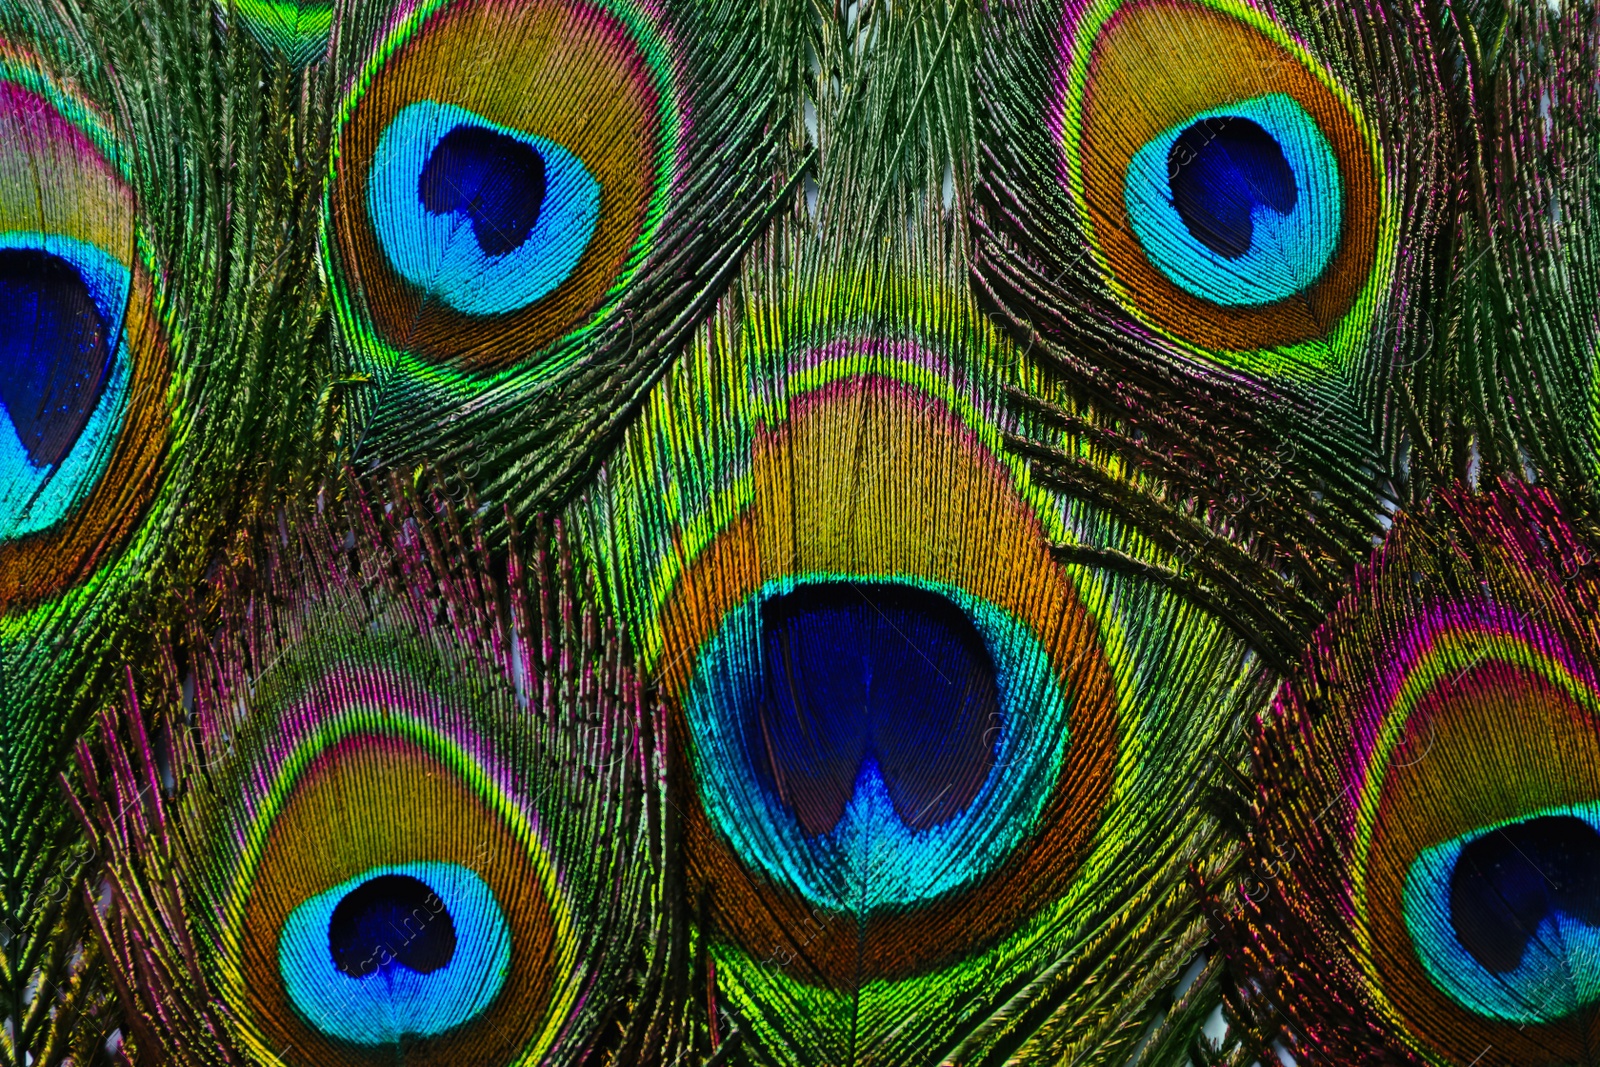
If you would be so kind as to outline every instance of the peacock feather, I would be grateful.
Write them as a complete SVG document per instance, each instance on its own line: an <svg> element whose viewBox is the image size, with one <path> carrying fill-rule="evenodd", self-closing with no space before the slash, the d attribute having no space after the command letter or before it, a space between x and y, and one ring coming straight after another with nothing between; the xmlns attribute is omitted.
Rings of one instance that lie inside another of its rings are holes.
<svg viewBox="0 0 1600 1067"><path fill-rule="evenodd" d="M697 922L715 978L709 1011L782 1062L911 1062L958 1049L989 1052L1030 1035L1004 1016L994 990L1048 961L1060 970L1034 994L1052 1010L1084 1011L1071 994L1106 961L1081 943L1106 930L1128 938L1129 912L1160 915L1161 930L1124 948L1170 970L1185 930L1172 876L1205 822L1176 813L1214 742L1238 725L1240 694L1200 695L1184 672L1235 675L1245 658L1237 638L1166 592L1066 568L1051 552L1070 519L1004 449L1005 408L976 384L975 353L1003 358L1006 346L959 295L903 289L903 280L823 277L821 292L782 307L743 302L696 346L627 439L591 504L611 580L666 704L688 892L704 902ZM1158 648L1128 631L1157 618L1177 631ZM1136 985L1113 996L1135 1014L1151 991Z"/></svg>
<svg viewBox="0 0 1600 1067"><path fill-rule="evenodd" d="M418 1063L689 1065L1589 1065L1597 1062L1596 588L1600 459L1600 277L1591 215L1600 185L1600 18L1589 0L859 0L0 0L0 1039L4 1067Z"/></svg>
<svg viewBox="0 0 1600 1067"><path fill-rule="evenodd" d="M111 901L95 928L117 984L139 1006L127 1036L152 1062L326 1064L575 1062L628 1021L605 992L628 980L647 993L637 960L658 913L661 874L654 707L621 657L613 632L592 612L563 535L541 534L530 563L514 553L498 578L478 554L482 534L459 526L448 503L391 498L380 515L358 496L348 516L269 527L234 549L234 566L213 580L226 636L208 641L201 632L171 652L160 702L133 697L100 720L108 760L79 745L85 797L79 811L105 864Z"/></svg>
<svg viewBox="0 0 1600 1067"><path fill-rule="evenodd" d="M987 301L1072 388L1078 403L1066 410L1037 397L1057 419L1085 423L1138 479L1107 478L1106 465L1036 449L1039 471L1077 494L1093 494L1147 531L1169 556L1143 560L1200 591L1253 631L1261 652L1280 665L1290 662L1370 543L1376 514L1407 497L1396 374L1428 354L1445 281L1439 263L1453 145L1433 26L1420 7L1187 2L1073 3L1027 4L1000 16L976 78L983 122L974 280ZM1401 130L1430 130L1430 137L1391 138Z"/></svg>
<svg viewBox="0 0 1600 1067"><path fill-rule="evenodd" d="M148 255L138 239L132 188L113 161L122 158L104 121L80 98L50 81L34 57L9 49L3 59L0 148L5 154L0 242L8 374L3 395L9 451L5 459L4 523L0 533L0 602L34 601L59 593L96 565L107 548L119 546L152 496L152 470L171 430L163 404L171 369L170 344L156 313L156 286Z"/></svg>
<svg viewBox="0 0 1600 1067"><path fill-rule="evenodd" d="M816 43L821 71L807 87L817 126L795 130L796 152L817 145L815 193L779 221L571 513L667 709L669 795L706 983L703 1049L745 1048L752 1061L786 1063L998 1062L1009 1056L1119 1063L1144 1050L1184 1046L1199 1024L1182 1013L1152 1042L1168 993L1207 935L1185 875L1216 828L1198 800L1212 752L1232 745L1266 677L1234 632L1169 589L1136 576L1073 565L1057 549L1082 540L1120 554L1140 539L1114 516L1046 491L1011 442L1038 434L1062 449L1092 449L1091 440L1021 419L1007 398L1047 388L1020 349L982 315L966 283L965 194L941 195L941 176L972 165L959 134L966 15L949 9L936 18L881 14ZM875 193L895 227L881 244L859 245L863 218L844 199L893 152L903 170ZM850 85L852 65L905 62L921 95Z"/></svg>
<svg viewBox="0 0 1600 1067"><path fill-rule="evenodd" d="M1453 121L1463 148L1461 206L1456 213L1444 344L1411 371L1416 423L1411 433L1419 466L1433 466L1436 480L1510 475L1548 479L1574 492L1579 510L1591 510L1598 438L1595 432L1596 264L1589 241L1593 193L1600 181L1593 152L1600 89L1588 75L1596 45L1593 11L1580 6L1459 11L1445 26L1461 95Z"/></svg>
<svg viewBox="0 0 1600 1067"><path fill-rule="evenodd" d="M1508 481L1481 495L1455 490L1398 523L1313 641L1302 672L1282 691L1252 741L1256 774L1250 868L1256 880L1234 922L1239 966L1271 977L1245 1005L1299 1048L1345 1062L1582 1063L1595 1041L1596 968L1594 887L1600 759L1595 725L1599 704L1593 536L1576 529L1569 508L1548 492Z"/></svg>
<svg viewBox="0 0 1600 1067"><path fill-rule="evenodd" d="M346 72L332 119L334 141L323 209L330 290L353 364L369 377L353 448L359 460L394 465L440 456L462 461L522 515L539 502L559 502L580 485L692 323L704 314L771 204L774 59L764 31L773 15L747 5L594 0L481 0L404 6L378 27L366 52Z"/></svg>

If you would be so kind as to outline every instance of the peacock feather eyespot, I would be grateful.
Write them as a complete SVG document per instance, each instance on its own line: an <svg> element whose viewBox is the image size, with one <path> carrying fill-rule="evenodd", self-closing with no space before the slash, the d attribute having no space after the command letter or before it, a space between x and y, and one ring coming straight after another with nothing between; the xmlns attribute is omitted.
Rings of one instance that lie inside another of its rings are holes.
<svg viewBox="0 0 1600 1067"><path fill-rule="evenodd" d="M863 917L892 908L919 905L978 883L1009 858L1037 825L1072 742L1068 706L1049 659L1027 627L983 599L926 578L829 574L778 579L732 610L703 648L685 702L695 768L711 823L751 868L792 889L813 906ZM860 864L838 862L839 856L862 857Z"/></svg>
<svg viewBox="0 0 1600 1067"><path fill-rule="evenodd" d="M1328 143L1305 110L1288 95L1278 93L1243 101L1197 116L1190 125L1161 133L1136 152L1128 167L1124 196L1131 225L1151 262L1171 281L1195 297L1225 306L1262 306L1293 297L1316 283L1338 246L1342 193L1337 164Z"/></svg>
<svg viewBox="0 0 1600 1067"><path fill-rule="evenodd" d="M82 580L129 531L151 498L153 473L167 435L166 388L171 358L155 310L155 279L137 235L133 192L117 164L116 146L92 109L45 76L30 58L0 46L0 370L0 604L30 603L59 593Z"/></svg>
<svg viewBox="0 0 1600 1067"><path fill-rule="evenodd" d="M680 816L685 898L697 903L692 932L705 955L713 1019L725 1004L748 1039L786 1063L1053 1062L1062 1047L1011 1008L1021 987L1054 1004L1085 995L1063 1013L1108 1011L1096 993L1111 972L1087 946L1141 939L1137 918L1184 895L1184 871L1206 830L1187 802L1205 776L1202 762L1246 709L1208 694L1200 678L1264 698L1238 641L1163 588L1070 562L1061 545L1084 541L1122 552L1124 532L1089 506L1077 511L1036 480L1030 462L1010 447L1025 426L1005 390L1032 381L1033 365L976 307L959 257L929 248L907 255L917 269L806 263L779 283L762 269L728 299L654 391L579 507L644 669L656 678L667 718L668 780Z"/></svg>
<svg viewBox="0 0 1600 1067"><path fill-rule="evenodd" d="M280 969L294 1005L317 1029L363 1045L394 1044L408 1034L431 1038L474 1018L498 997L509 970L511 940L504 915L489 888L469 867L431 862L375 867L302 903L287 919L280 943Z"/></svg>
<svg viewBox="0 0 1600 1067"><path fill-rule="evenodd" d="M60 521L104 471L107 454L95 442L114 436L126 399L129 360L121 336L121 316L128 300L129 270L97 247L68 237L21 231L0 234L0 331L10 371L1 390L11 431L5 442L14 449L6 462L21 490L7 493L7 539L51 527Z"/></svg>
<svg viewBox="0 0 1600 1067"><path fill-rule="evenodd" d="M1063 33L1057 117L1065 180L1108 282L1135 316L1169 336L1227 361L1230 354L1322 344L1370 302L1385 211L1376 144L1358 105L1288 32L1253 6L1231 0L1134 0L1116 5L1070 5ZM1311 363L1328 363L1331 355L1312 351Z"/></svg>
<svg viewBox="0 0 1600 1067"><path fill-rule="evenodd" d="M224 969L229 985L270 1041L302 1049L308 1063L384 1062L401 1043L416 1062L508 1062L540 1041L559 986L557 968L570 967L574 949L567 910L537 818L515 787L508 765L457 704L469 694L443 695L393 670L346 666L321 675L278 717L276 729L246 742L241 750L258 754L233 772L240 780L266 783L259 800L234 820L243 847L232 860Z"/></svg>
<svg viewBox="0 0 1600 1067"><path fill-rule="evenodd" d="M426 5L399 22L350 91L340 114L328 212L337 266L335 295L353 332L386 351L416 358L427 366L491 373L535 358L552 343L580 328L609 296L624 286L649 243L676 181L684 110L663 31L649 11L620 0L470 0Z"/></svg>
<svg viewBox="0 0 1600 1067"><path fill-rule="evenodd" d="M483 316L517 310L550 293L571 275L594 235L600 211L600 187L578 159L558 143L497 126L462 108L425 101L405 107L385 130L377 148L368 187L368 211L386 259L408 281L461 314Z"/></svg>
<svg viewBox="0 0 1600 1067"><path fill-rule="evenodd" d="M1425 655L1453 657L1454 681L1441 678L1425 659L1403 677L1424 692L1414 708L1403 708L1404 724L1386 723L1400 752L1430 752L1424 760L1395 759L1362 799L1377 811L1370 836L1358 829L1356 841L1357 904L1371 924L1374 964L1388 994L1407 1015L1420 1013L1415 1003L1444 1001L1479 1018L1517 1024L1556 1024L1600 995L1593 950L1600 937L1600 917L1584 890L1600 873L1592 823L1600 789L1600 697L1590 660L1577 657L1554 635L1484 603L1464 618L1438 612L1412 638L1433 645ZM1458 778L1464 765L1495 775L1497 789ZM1418 963L1431 990L1418 981Z"/></svg>
<svg viewBox="0 0 1600 1067"><path fill-rule="evenodd" d="M961 363L918 337L883 337L848 322L782 357L789 370L779 395L754 394L737 427L712 424L739 441L669 491L671 553L635 559L639 642L660 680L672 738L693 784L685 831L686 863L711 902L718 963L736 973L803 958L793 976L822 995L835 996L863 982L931 981L944 965L986 952L1060 897L1099 828L1116 766L1118 693L1095 619L1050 551L1033 495L1019 487L986 404L973 400Z"/></svg>
<svg viewBox="0 0 1600 1067"><path fill-rule="evenodd" d="M654 925L649 893L663 846L645 809L648 732L664 727L582 589L565 534L536 531L537 556L525 566L512 543L502 570L482 556L482 529L393 485L384 499L352 487L349 511L295 512L248 530L216 573L221 627L191 628L188 643L169 650L168 691L182 718L161 723L153 746L130 678L130 701L101 720L102 763L86 743L77 752L89 799L78 814L117 873L118 897L105 917L109 964L126 990L141 1047L176 1063L192 1048L220 1048L236 1062L273 1062L295 1067L395 1063L496 1065L584 1060L600 1041ZM145 906L176 894L184 909Z"/></svg>
<svg viewBox="0 0 1600 1067"><path fill-rule="evenodd" d="M1376 1047L1412 1048L1435 1063L1577 1063L1596 1038L1594 1007L1600 1000L1600 658L1583 620L1593 618L1600 592L1572 563L1588 552L1551 495L1535 489L1503 486L1485 498L1448 494L1432 515L1405 519L1319 637L1315 658L1263 728L1256 749L1270 803L1259 810L1263 831L1305 861L1289 865L1281 905L1274 897L1257 918L1262 959L1308 954L1330 975L1326 988L1308 988L1305 1006L1313 1017L1354 994L1381 1006ZM1312 722L1304 709L1312 698L1327 708Z"/></svg>
<svg viewBox="0 0 1600 1067"><path fill-rule="evenodd" d="M1419 853L1407 874L1402 906L1407 926L1419 958L1433 983L1457 1004L1481 1016L1519 1024L1555 1022L1600 1000L1600 802L1556 807L1463 834Z"/></svg>

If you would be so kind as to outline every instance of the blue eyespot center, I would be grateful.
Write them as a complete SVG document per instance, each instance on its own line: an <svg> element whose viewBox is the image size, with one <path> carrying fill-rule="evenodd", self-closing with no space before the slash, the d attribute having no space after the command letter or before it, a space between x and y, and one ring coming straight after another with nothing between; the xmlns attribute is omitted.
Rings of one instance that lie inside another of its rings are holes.
<svg viewBox="0 0 1600 1067"><path fill-rule="evenodd" d="M309 1024L331 1037L362 1046L391 1045L409 1036L430 1037L446 1032L478 1016L496 1000L510 972L512 940L506 917L492 890L474 871L458 864L431 861L376 867L305 900L289 914L278 937L278 966L289 1000Z"/></svg>
<svg viewBox="0 0 1600 1067"><path fill-rule="evenodd" d="M1491 973L1504 974L1515 971L1523 962L1530 941L1545 922L1563 914L1600 928L1600 831L1574 816L1544 816L1513 824L1473 840L1461 850L1450 879L1450 919L1462 947Z"/></svg>
<svg viewBox="0 0 1600 1067"><path fill-rule="evenodd" d="M761 608L763 693L745 723L746 739L760 781L792 811L810 837L831 831L842 818L866 763L874 763L900 822L917 832L947 822L969 805L993 766L1001 713L994 665L973 623L948 598L910 586L815 583L766 602Z"/></svg>
<svg viewBox="0 0 1600 1067"><path fill-rule="evenodd" d="M1032 832L1055 790L1070 739L1069 699L1032 630L995 605L955 587L922 579L830 574L775 579L730 611L701 647L684 702L697 787L707 818L743 863L820 907L863 916L877 909L921 904L974 883L1006 861Z"/></svg>
<svg viewBox="0 0 1600 1067"><path fill-rule="evenodd" d="M554 141L495 123L462 107L424 100L403 108L383 131L374 154L367 187L367 212L384 256L399 275L427 296L462 314L477 316L505 314L524 308L554 291L574 273L594 236L601 211L601 185L572 152Z"/></svg>
<svg viewBox="0 0 1600 1067"><path fill-rule="evenodd" d="M105 472L126 410L132 361L121 329L132 283L128 267L99 247L61 235L26 231L0 232L0 542L45 530L61 522L83 502Z"/></svg>
<svg viewBox="0 0 1600 1067"><path fill-rule="evenodd" d="M0 248L0 365L8 371L0 380L0 395L29 460L39 468L59 464L75 443L98 402L109 375L116 340L80 272L66 260L42 249Z"/></svg>
<svg viewBox="0 0 1600 1067"><path fill-rule="evenodd" d="M1235 307L1265 306L1294 296L1317 282L1339 248L1344 194L1338 160L1317 123L1292 96L1271 93L1197 115L1158 134L1132 155L1125 178L1124 195L1130 226L1153 266L1182 290L1216 305Z"/></svg>
<svg viewBox="0 0 1600 1067"><path fill-rule="evenodd" d="M545 193L545 167L543 158L532 146L490 129L466 125L454 127L433 149L419 179L418 194L427 211L437 215L464 214L470 221L478 246L487 255L503 255L524 244L535 224Z"/></svg>
<svg viewBox="0 0 1600 1067"><path fill-rule="evenodd" d="M1417 957L1432 982L1456 1003L1481 1016L1521 1024L1548 1024L1600 1001L1600 802L1543 810L1472 832L1420 851L1407 873L1402 899L1404 919Z"/></svg>
<svg viewBox="0 0 1600 1067"><path fill-rule="evenodd" d="M1176 138L1168 152L1169 182L1174 205L1187 230L1203 245L1227 259L1238 259L1250 251L1253 235L1252 215L1263 207L1286 217L1298 201L1294 175L1277 141L1258 124L1244 117L1220 116L1191 125Z"/></svg>
<svg viewBox="0 0 1600 1067"><path fill-rule="evenodd" d="M403 967L417 974L430 974L447 965L456 952L455 924L442 900L426 883L407 874L383 874L361 884L342 897L331 915L328 928L329 949L338 971L355 978L365 978L386 968Z"/></svg>

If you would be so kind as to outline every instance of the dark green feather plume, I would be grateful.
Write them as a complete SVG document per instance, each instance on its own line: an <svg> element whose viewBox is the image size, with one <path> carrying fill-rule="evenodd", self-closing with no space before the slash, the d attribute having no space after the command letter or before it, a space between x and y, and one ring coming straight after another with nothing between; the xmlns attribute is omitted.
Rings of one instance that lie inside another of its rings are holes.
<svg viewBox="0 0 1600 1067"><path fill-rule="evenodd" d="M1506 473L1575 489L1578 508L1592 510L1596 451L1595 380L1597 259L1593 243L1592 205L1597 185L1597 89L1591 72L1600 35L1593 10L1580 5L1478 10L1469 4L1451 14L1445 37L1455 62L1458 103L1453 116L1463 148L1453 230L1449 318L1435 355L1414 368L1417 419L1413 465L1431 464L1437 477L1488 480Z"/></svg>

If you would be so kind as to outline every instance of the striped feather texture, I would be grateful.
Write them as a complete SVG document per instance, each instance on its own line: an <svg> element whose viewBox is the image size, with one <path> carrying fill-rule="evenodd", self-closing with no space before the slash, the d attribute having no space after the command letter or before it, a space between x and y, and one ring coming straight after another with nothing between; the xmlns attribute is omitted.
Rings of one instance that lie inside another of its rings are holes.
<svg viewBox="0 0 1600 1067"><path fill-rule="evenodd" d="M0 4L0 1054L3 1067L200 1064L1034 1065L1585 1064L1595 1063L1594 589L1600 413L1594 245L1600 15L1579 0L851 0L20 0Z"/></svg>

